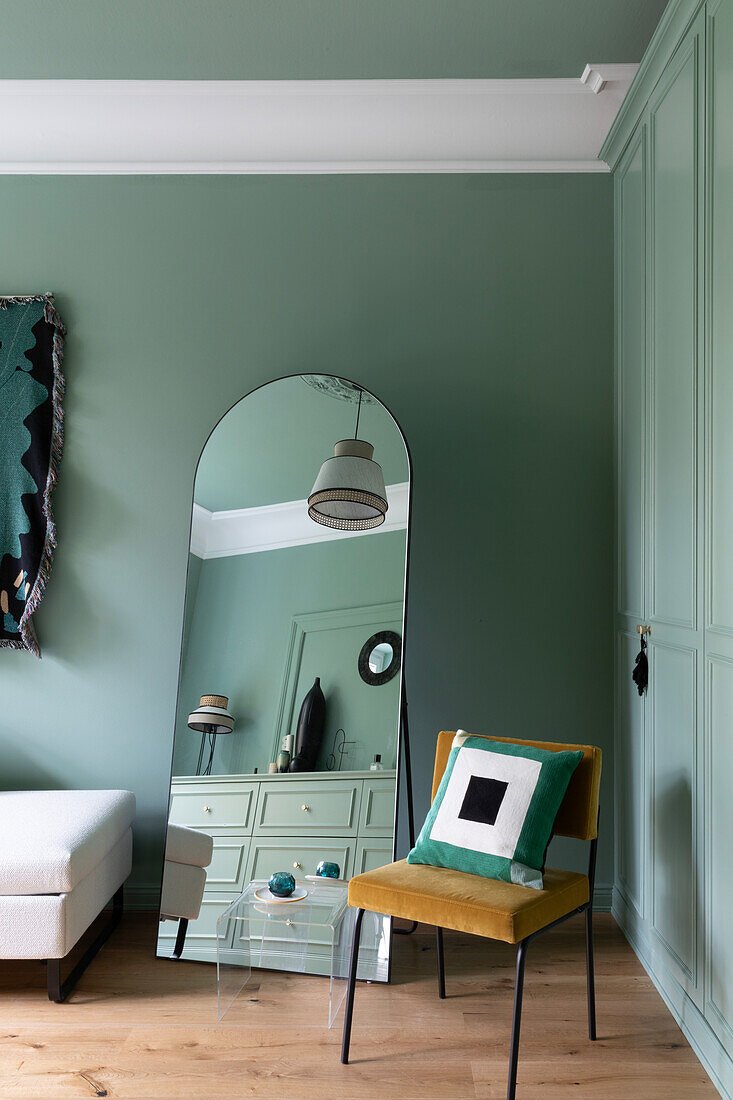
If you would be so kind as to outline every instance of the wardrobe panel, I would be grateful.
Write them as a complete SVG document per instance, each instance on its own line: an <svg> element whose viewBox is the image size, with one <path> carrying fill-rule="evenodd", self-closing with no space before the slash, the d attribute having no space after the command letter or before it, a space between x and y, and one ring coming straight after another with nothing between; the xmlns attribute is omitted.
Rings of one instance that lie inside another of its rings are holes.
<svg viewBox="0 0 733 1100"><path fill-rule="evenodd" d="M693 843L696 772L695 766L697 698L696 669L696 650L652 642L650 646L650 696L652 751L651 802L651 826L653 853L652 893L653 901L652 924L685 977L693 979L695 970L695 935L696 931L694 847Z"/></svg>
<svg viewBox="0 0 733 1100"><path fill-rule="evenodd" d="M709 494L709 623L727 634L733 634L733 291L733 111L733 5L723 2L717 8L711 21L710 62L710 117L709 140L710 210L712 231L709 235L710 264L710 357L708 446Z"/></svg>
<svg viewBox="0 0 733 1100"><path fill-rule="evenodd" d="M733 661L713 658L709 664L710 706L710 734L709 809L708 817L710 854L708 888L709 910L709 1004L712 1009L708 1014L724 1041L733 1041L733 940L731 936L731 922L733 911L733 876L731 872L731 846L733 835L733 795L730 788L733 775Z"/></svg>
<svg viewBox="0 0 733 1100"><path fill-rule="evenodd" d="M645 265L645 128L640 127L616 178L617 223L617 337L618 359L617 382L617 430L618 611L639 618L643 615L644 597L643 547L644 543L644 505L645 331L644 273Z"/></svg>
<svg viewBox="0 0 733 1100"><path fill-rule="evenodd" d="M644 874L643 857L644 848L645 780L644 730L643 725L644 702L639 696L631 677L638 648L638 636L620 630L617 640L618 681L619 685L616 752L615 759L618 881L628 901L632 903L640 915L644 914L643 891Z"/></svg>
<svg viewBox="0 0 733 1100"><path fill-rule="evenodd" d="M616 790L617 858L614 912L722 1093L733 1096L733 877L730 870L733 827L733 308L733 0L682 0L670 6L639 70L626 118L622 110L605 148L616 174L618 541ZM645 398L641 495L623 465L630 448L629 343L635 337L623 318L635 316L630 297L638 294L637 315L646 320L646 391L638 378L640 400ZM640 286L628 258L629 198L640 127L646 125L646 264ZM638 651L637 622L648 626L649 685L645 698L639 699L630 680L633 658ZM629 596L634 547L628 534L639 531L644 567L641 604ZM644 500L643 521L632 527L640 497ZM642 904L641 920L632 908Z"/></svg>
<svg viewBox="0 0 733 1100"><path fill-rule="evenodd" d="M733 835L733 567L733 130L733 4L728 0L708 5L708 272L709 312L706 447L707 498L706 517L707 561L706 646L708 694L706 764L707 1001L704 1014L724 1047L733 1051L733 942L730 935L733 911L733 876L731 872L731 839Z"/></svg>
<svg viewBox="0 0 733 1100"><path fill-rule="evenodd" d="M697 56L694 37L678 62L663 79L663 85L650 113L651 248L653 301L651 316L650 410L650 608L652 620L694 628L696 617L696 494L697 277L697 90Z"/></svg>

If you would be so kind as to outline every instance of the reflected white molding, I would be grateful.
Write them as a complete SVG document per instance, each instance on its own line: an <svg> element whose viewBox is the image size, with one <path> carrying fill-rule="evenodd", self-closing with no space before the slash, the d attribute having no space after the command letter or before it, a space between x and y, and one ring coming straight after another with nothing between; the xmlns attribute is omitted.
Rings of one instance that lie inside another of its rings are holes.
<svg viewBox="0 0 733 1100"><path fill-rule="evenodd" d="M639 67L639 64L594 64L588 63L580 77L581 83L585 85L596 95L603 91L610 81L619 84L623 84L627 90Z"/></svg>
<svg viewBox="0 0 733 1100"><path fill-rule="evenodd" d="M148 174L179 173L562 172L608 171L598 154L638 66L592 64L579 78L513 79L206 81L164 80L0 80L0 111L3 121L0 173Z"/></svg>
<svg viewBox="0 0 733 1100"><path fill-rule="evenodd" d="M191 553L204 560L220 557L234 556L347 538L364 537L407 528L409 482L387 485L388 511L384 524L370 531L356 532L335 530L318 525L307 515L307 500L302 500L244 509L212 512L194 502L190 547Z"/></svg>

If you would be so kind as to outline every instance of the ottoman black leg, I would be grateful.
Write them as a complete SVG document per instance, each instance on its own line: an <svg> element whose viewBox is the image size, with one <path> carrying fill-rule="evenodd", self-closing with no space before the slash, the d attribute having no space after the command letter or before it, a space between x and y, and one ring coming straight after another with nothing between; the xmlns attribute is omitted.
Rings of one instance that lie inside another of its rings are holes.
<svg viewBox="0 0 733 1100"><path fill-rule="evenodd" d="M62 1003L73 990L84 971L119 923L123 909L123 886L120 886L112 899L112 915L64 980L61 977L61 964L64 959L49 959L47 963L47 982L49 999L57 1003Z"/></svg>
<svg viewBox="0 0 733 1100"><path fill-rule="evenodd" d="M188 925L188 918L180 918L179 921L175 944L171 959L177 960L181 957L185 943Z"/></svg>

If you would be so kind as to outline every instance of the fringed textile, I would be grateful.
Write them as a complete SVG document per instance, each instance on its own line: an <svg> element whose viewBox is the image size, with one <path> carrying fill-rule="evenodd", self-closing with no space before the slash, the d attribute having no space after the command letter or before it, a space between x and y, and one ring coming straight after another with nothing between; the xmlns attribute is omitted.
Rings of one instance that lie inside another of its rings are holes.
<svg viewBox="0 0 733 1100"><path fill-rule="evenodd" d="M27 650L41 656L32 620L46 589L56 543L56 531L51 504L52 491L56 483L63 444L63 410L64 380L62 369L65 328L56 310L52 294L0 298L0 646Z"/></svg>

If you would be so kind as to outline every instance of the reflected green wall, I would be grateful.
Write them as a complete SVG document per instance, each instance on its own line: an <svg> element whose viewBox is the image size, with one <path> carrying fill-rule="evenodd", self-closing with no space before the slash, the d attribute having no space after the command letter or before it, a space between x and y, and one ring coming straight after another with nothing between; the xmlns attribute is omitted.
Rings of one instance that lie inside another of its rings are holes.
<svg viewBox="0 0 733 1100"><path fill-rule="evenodd" d="M415 464L406 664L418 816L426 810L436 732L448 728L594 742L607 749L598 882L611 880L611 435L612 191L605 174L267 177L5 177L0 180L0 273L4 292L54 290L69 331L66 353L66 445L56 501L60 549L37 623L44 660L11 650L0 653L0 750L6 787L117 786L134 790L138 801L134 879L142 900L159 875L171 757L194 471L205 438L222 413L248 389L284 374L322 371L347 374L376 392L402 426Z"/></svg>
<svg viewBox="0 0 733 1100"><path fill-rule="evenodd" d="M405 531L397 531L203 561L192 557L194 581L190 588L191 626L184 652L174 758L175 775L195 774L200 737L187 728L187 716L204 693L226 694L236 721L234 734L218 738L213 773L266 772L273 751L284 672L293 616L401 601L404 587ZM393 743L399 707L399 677L380 688L369 687L358 678L357 661L360 646L379 626L369 626L357 631L359 644L336 676L333 663L318 667L327 704L324 747L329 750L342 715L348 738L357 740L343 766L367 767L374 752L385 754Z"/></svg>

